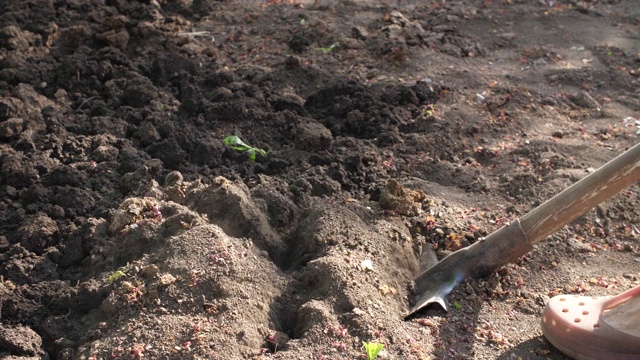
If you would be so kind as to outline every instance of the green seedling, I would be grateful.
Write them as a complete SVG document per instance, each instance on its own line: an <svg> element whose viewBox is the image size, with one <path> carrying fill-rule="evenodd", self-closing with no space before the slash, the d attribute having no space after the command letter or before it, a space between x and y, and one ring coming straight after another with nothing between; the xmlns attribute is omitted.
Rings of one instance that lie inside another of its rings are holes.
<svg viewBox="0 0 640 360"><path fill-rule="evenodd" d="M375 342L367 343L369 342L362 341L364 347L366 352L366 356L367 360L373 360L377 357L379 352L384 348L384 344L382 344Z"/></svg>
<svg viewBox="0 0 640 360"><path fill-rule="evenodd" d="M462 307L462 306L459 302L455 302L454 305L456 309L460 310Z"/></svg>
<svg viewBox="0 0 640 360"><path fill-rule="evenodd" d="M337 44L333 44L328 47L323 47L317 48L317 51L321 52L326 54L331 52L335 49L336 45Z"/></svg>
<svg viewBox="0 0 640 360"><path fill-rule="evenodd" d="M108 277L108 282L111 283L112 283L121 277L126 275L123 271L117 270L119 271L116 271L111 275Z"/></svg>
<svg viewBox="0 0 640 360"><path fill-rule="evenodd" d="M435 110L435 105L431 104L429 104L424 107L422 111L427 117L431 117L434 116Z"/></svg>
<svg viewBox="0 0 640 360"><path fill-rule="evenodd" d="M224 138L223 143L230 146L234 150L241 152L245 152L248 154L251 161L255 163L256 153L266 157L267 153L265 150L255 147L253 147L243 142L237 135L231 135Z"/></svg>

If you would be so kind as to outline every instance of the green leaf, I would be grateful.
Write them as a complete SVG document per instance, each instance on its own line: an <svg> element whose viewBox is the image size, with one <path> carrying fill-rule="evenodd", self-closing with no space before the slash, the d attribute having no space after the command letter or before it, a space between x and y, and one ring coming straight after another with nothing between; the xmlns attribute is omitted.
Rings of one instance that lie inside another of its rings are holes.
<svg viewBox="0 0 640 360"><path fill-rule="evenodd" d="M243 152L247 152L251 161L254 162L258 153L263 156L265 156L268 154L265 150L259 148L253 147L243 142L237 135L231 135L224 138L223 141L224 144L230 146L234 150Z"/></svg>
<svg viewBox="0 0 640 360"><path fill-rule="evenodd" d="M250 146L245 143L236 135L231 135L224 138L223 143L226 145L238 146L246 148L251 148L251 146Z"/></svg>
<svg viewBox="0 0 640 360"><path fill-rule="evenodd" d="M374 343L368 343L364 341L362 341L364 347L366 352L367 360L372 360L376 359L377 356L380 351L384 348L384 344Z"/></svg>
<svg viewBox="0 0 640 360"><path fill-rule="evenodd" d="M108 277L108 282L111 283L112 283L121 277L126 275L123 271L117 270L119 271L116 271L111 275Z"/></svg>
<svg viewBox="0 0 640 360"><path fill-rule="evenodd" d="M455 308L459 310L460 308L461 310L462 306L459 302L455 302L454 304Z"/></svg>
<svg viewBox="0 0 640 360"><path fill-rule="evenodd" d="M249 155L249 157L252 162L255 162L256 156L256 148L251 148L247 150L247 152Z"/></svg>
<svg viewBox="0 0 640 360"><path fill-rule="evenodd" d="M335 49L336 45L337 44L332 44L331 46L327 47L325 47L317 48L317 50L323 53L329 53L333 51Z"/></svg>
<svg viewBox="0 0 640 360"><path fill-rule="evenodd" d="M223 143L226 145L232 145L240 143L241 141L238 136L234 135L229 135L231 136L228 136L223 139Z"/></svg>

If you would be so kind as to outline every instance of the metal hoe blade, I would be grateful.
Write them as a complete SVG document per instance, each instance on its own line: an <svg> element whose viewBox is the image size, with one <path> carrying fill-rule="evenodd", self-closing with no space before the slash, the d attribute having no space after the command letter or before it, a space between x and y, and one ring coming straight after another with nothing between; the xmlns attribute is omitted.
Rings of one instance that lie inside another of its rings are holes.
<svg viewBox="0 0 640 360"><path fill-rule="evenodd" d="M508 263L517 259L532 250L534 245L626 187L640 180L640 142L603 166L515 221L466 248L456 251L421 273L415 281L419 298L406 316L410 316L422 308L432 303L438 303L447 311L446 297L459 282L468 277L476 278L486 276Z"/></svg>
<svg viewBox="0 0 640 360"><path fill-rule="evenodd" d="M417 292L420 296L406 317L410 316L422 308L432 303L438 303L447 311L446 297L457 284L468 277L480 277L488 275L505 264L505 258L515 259L529 252L533 247L527 240L519 220L516 221L491 234L486 238L475 243L468 247L459 250L449 255L419 275L415 280Z"/></svg>

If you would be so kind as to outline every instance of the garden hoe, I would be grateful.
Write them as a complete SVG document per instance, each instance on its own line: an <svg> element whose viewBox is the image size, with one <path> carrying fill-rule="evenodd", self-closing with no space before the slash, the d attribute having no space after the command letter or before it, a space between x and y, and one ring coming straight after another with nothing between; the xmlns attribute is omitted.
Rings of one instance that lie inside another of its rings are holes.
<svg viewBox="0 0 640 360"><path fill-rule="evenodd" d="M484 239L452 253L428 269L421 268L422 273L415 280L418 299L406 317L410 316L431 303L438 303L447 311L447 305L445 299L454 286L467 277L477 278L489 275L504 265L517 259L532 250L533 246L597 205L640 179L640 142L603 166L515 221L494 232ZM429 246L424 246L421 264L426 257L435 255Z"/></svg>

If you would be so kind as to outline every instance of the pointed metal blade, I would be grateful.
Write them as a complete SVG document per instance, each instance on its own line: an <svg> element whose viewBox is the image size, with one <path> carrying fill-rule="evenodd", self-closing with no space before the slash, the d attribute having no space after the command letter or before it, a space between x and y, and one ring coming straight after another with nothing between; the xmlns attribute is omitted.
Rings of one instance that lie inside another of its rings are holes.
<svg viewBox="0 0 640 360"><path fill-rule="evenodd" d="M425 283L421 283L417 285L420 296L408 316L412 314L419 309L427 306L432 303L437 303L446 311L448 311L448 305L446 301L446 296L448 292L446 288L436 288L436 282ZM436 252L431 243L427 242L423 246L419 261L420 273L423 273L438 263Z"/></svg>
<svg viewBox="0 0 640 360"><path fill-rule="evenodd" d="M445 263L443 268L442 261L421 274L416 281L417 293L420 295L408 314L404 317L409 317L421 309L433 303L437 303L447 312L449 308L446 297L458 283L464 279L465 275L461 272L446 266L449 263Z"/></svg>
<svg viewBox="0 0 640 360"><path fill-rule="evenodd" d="M486 276L507 263L514 260L532 250L533 246L527 240L518 219L488 236L488 237L473 244L450 254L442 260L421 273L415 280L416 291L419 296L415 304L405 318L415 313L431 303L438 303L447 311L446 297L454 287L467 277L476 278ZM423 256L426 260L430 255L423 252L419 261L423 264Z"/></svg>

